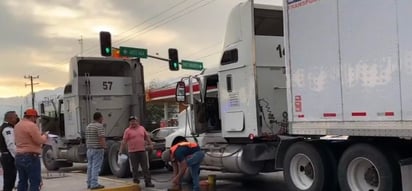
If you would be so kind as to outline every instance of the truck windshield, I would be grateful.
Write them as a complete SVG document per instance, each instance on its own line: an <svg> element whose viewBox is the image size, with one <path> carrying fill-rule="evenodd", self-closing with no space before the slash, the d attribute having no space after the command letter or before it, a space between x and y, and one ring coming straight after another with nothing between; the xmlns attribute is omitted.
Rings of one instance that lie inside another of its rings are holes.
<svg viewBox="0 0 412 191"><path fill-rule="evenodd" d="M87 73L91 76L129 76L130 74L130 67L128 63L123 61L115 61L93 60L81 60L78 62L78 66L79 76L83 76Z"/></svg>

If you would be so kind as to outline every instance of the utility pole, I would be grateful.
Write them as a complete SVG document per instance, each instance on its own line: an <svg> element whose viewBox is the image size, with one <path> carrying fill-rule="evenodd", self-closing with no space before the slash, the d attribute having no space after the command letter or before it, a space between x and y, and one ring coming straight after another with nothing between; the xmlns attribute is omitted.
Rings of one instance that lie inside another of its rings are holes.
<svg viewBox="0 0 412 191"><path fill-rule="evenodd" d="M31 86L32 102L32 108L35 109L35 94L33 88L34 85L38 85L40 83L33 83L33 79L37 79L39 78L38 74L36 77L31 76L33 75L27 75L29 76L24 76L25 79L30 79L30 84L27 84L26 82L25 87L30 86Z"/></svg>

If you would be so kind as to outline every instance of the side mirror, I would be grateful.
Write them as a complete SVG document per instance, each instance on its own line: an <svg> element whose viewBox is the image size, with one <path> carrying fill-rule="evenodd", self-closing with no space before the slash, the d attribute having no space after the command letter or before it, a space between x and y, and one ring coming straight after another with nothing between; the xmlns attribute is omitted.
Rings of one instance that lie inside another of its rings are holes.
<svg viewBox="0 0 412 191"><path fill-rule="evenodd" d="M182 81L178 81L180 82L177 82L175 95L176 101L177 102L186 102L186 94L185 83Z"/></svg>

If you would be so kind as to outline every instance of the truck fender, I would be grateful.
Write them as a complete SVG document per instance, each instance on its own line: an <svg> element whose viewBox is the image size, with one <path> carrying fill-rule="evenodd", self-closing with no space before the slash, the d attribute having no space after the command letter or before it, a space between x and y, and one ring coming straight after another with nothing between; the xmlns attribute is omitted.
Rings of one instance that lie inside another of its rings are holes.
<svg viewBox="0 0 412 191"><path fill-rule="evenodd" d="M282 170L283 168L283 164L286 152L291 145L299 141L302 141L303 139L304 138L300 137L282 136L279 136L280 140L280 141L276 150L275 159L275 169L278 170Z"/></svg>

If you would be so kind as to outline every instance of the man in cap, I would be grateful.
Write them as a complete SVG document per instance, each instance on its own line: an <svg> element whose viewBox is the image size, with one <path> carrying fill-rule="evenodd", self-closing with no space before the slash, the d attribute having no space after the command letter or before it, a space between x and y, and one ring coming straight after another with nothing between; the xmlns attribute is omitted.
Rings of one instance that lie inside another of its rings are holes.
<svg viewBox="0 0 412 191"><path fill-rule="evenodd" d="M5 113L4 118L5 122L1 125L0 130L1 135L0 138L0 147L1 157L0 161L3 168L3 191L12 191L15 185L17 172L15 164L15 160L16 150L14 132L14 126L19 120L19 119L15 111L9 111Z"/></svg>
<svg viewBox="0 0 412 191"><path fill-rule="evenodd" d="M16 154L15 161L19 176L18 187L18 191L27 191L28 189L31 191L39 191L41 184L41 165L39 156L40 156L42 144L46 143L48 135L47 133L42 135L36 123L39 116L36 110L32 109L27 109L24 113L24 117L21 121L16 124L14 128L16 147Z"/></svg>
<svg viewBox="0 0 412 191"><path fill-rule="evenodd" d="M135 116L131 116L129 119L129 127L125 130L121 144L119 152L122 152L125 144L127 144L128 151L132 167L133 173L133 181L138 184L140 183L138 170L139 164L142 168L145 181L145 187L152 187L156 186L151 182L151 177L148 165L148 159L145 146L146 142L149 142L149 147L153 148L153 144L145 128L140 125L140 120Z"/></svg>
<svg viewBox="0 0 412 191"><path fill-rule="evenodd" d="M165 161L171 161L173 165L174 171L174 176L172 181L174 185L178 185L182 184L182 179L186 174L190 173L192 180L193 187L193 191L200 191L199 178L200 164L204 157L204 153L200 149L197 143L193 142L189 142L184 139L179 140L173 141L171 149L162 153L162 159ZM186 170L189 169L189 172Z"/></svg>

